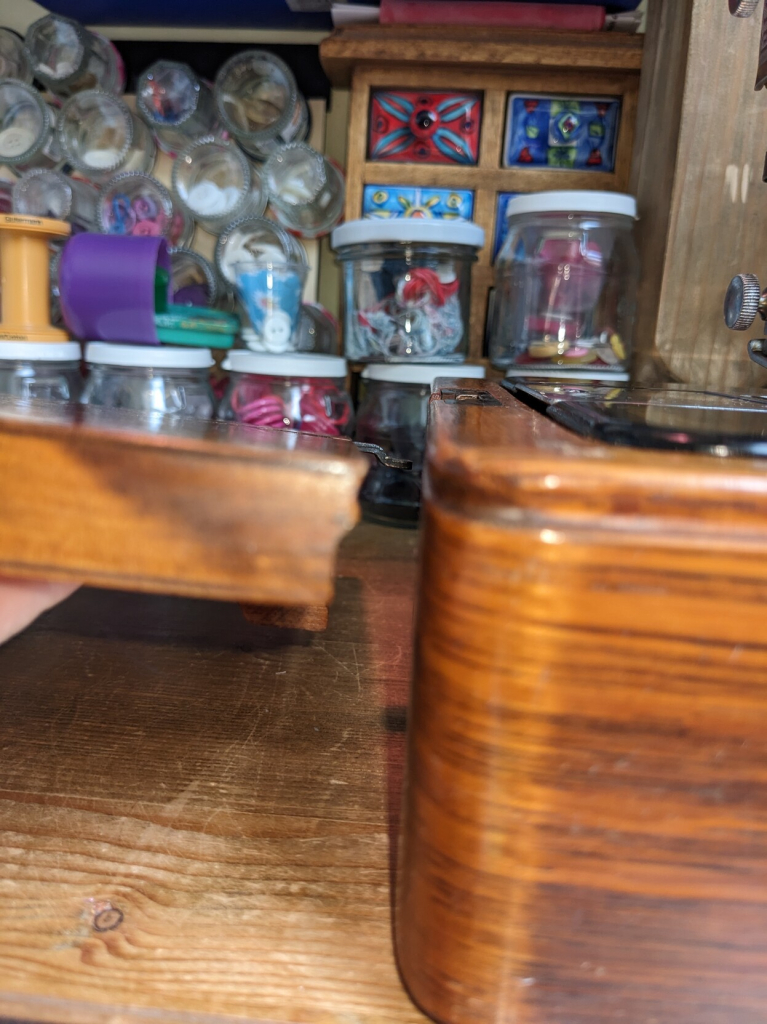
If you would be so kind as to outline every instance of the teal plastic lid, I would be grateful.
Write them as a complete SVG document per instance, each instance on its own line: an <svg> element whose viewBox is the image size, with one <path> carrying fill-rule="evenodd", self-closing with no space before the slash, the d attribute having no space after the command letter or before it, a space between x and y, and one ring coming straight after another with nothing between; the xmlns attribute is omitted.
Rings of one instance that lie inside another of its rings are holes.
<svg viewBox="0 0 767 1024"><path fill-rule="evenodd" d="M205 307L183 306L170 305L166 312L155 314L155 324L159 343L209 348L228 349L232 347L240 326L239 317L217 310L212 310Z"/></svg>

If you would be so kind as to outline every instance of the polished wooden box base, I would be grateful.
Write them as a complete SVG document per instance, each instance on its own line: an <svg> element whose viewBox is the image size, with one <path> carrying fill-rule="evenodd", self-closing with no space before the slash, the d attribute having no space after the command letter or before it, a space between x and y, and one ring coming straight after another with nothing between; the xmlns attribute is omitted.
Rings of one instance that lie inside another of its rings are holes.
<svg viewBox="0 0 767 1024"><path fill-rule="evenodd" d="M0 396L0 575L62 580L111 588L281 606L324 606L332 597L336 546L358 518L357 493L367 469L366 459L346 438L332 438L175 416L21 401Z"/></svg>
<svg viewBox="0 0 767 1024"><path fill-rule="evenodd" d="M475 408L433 398L420 605L396 922L398 958L408 989L423 1010L446 1024L750 1024L767 1018L767 517L767 463L610 449L576 438L488 383L500 406Z"/></svg>

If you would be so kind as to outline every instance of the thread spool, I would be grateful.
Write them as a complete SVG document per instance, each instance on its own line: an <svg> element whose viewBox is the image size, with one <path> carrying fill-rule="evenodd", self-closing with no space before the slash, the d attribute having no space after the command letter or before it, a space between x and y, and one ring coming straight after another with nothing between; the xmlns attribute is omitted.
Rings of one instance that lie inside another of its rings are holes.
<svg viewBox="0 0 767 1024"><path fill-rule="evenodd" d="M66 332L51 325L50 292L50 266L49 239L69 236L71 225L59 220L3 213L0 217L0 278L2 285L2 325L0 331L0 340L19 340L35 342L60 342L70 338Z"/></svg>

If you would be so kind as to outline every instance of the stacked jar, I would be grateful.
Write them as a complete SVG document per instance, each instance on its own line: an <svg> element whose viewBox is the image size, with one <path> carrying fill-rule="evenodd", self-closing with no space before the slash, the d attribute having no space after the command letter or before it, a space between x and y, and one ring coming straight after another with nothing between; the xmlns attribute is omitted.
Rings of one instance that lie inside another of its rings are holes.
<svg viewBox="0 0 767 1024"><path fill-rule="evenodd" d="M496 263L496 293L490 344L490 361L511 376L590 378L623 381L628 380L639 275L639 262L632 232L637 211L635 198L615 193L582 191L537 193L513 198L507 206L508 234Z"/></svg>
<svg viewBox="0 0 767 1024"><path fill-rule="evenodd" d="M387 220L372 219L350 222L335 229L331 240L343 273L345 355L351 361L365 365L361 375L356 440L376 444L395 457L413 463L409 472L373 463L360 494L364 513L374 520L401 525L415 525L419 513L429 397L436 377L484 377L484 367L465 364L469 343L472 267L484 242L484 230L472 222L408 218Z"/></svg>

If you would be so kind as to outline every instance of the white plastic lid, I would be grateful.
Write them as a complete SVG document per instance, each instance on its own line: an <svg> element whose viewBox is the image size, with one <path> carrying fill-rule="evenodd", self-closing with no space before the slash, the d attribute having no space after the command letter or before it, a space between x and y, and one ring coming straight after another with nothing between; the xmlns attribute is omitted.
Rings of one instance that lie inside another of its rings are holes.
<svg viewBox="0 0 767 1024"><path fill-rule="evenodd" d="M432 385L435 378L442 377L483 379L486 375L486 370L484 366L472 364L417 364L400 363L396 364L370 364L363 370L361 375L362 379L396 383Z"/></svg>
<svg viewBox="0 0 767 1024"><path fill-rule="evenodd" d="M223 369L241 373L272 376L345 379L347 371L347 364L343 358L330 355L314 354L282 355L270 355L241 350L231 350L223 364Z"/></svg>
<svg viewBox="0 0 767 1024"><path fill-rule="evenodd" d="M164 369L202 369L211 367L214 363L210 349L193 347L175 347L137 344L133 345L102 342L89 342L85 349L85 359L87 363L127 367L140 367Z"/></svg>
<svg viewBox="0 0 767 1024"><path fill-rule="evenodd" d="M349 245L382 242L399 242L456 244L480 248L484 245L485 231L476 223L457 220L402 218L385 219L379 218L357 220L345 223L334 229L331 238L331 244L334 249Z"/></svg>
<svg viewBox="0 0 767 1024"><path fill-rule="evenodd" d="M11 342L0 342L0 361L59 362L79 362L81 358L81 346L75 342L53 343L9 341Z"/></svg>
<svg viewBox="0 0 767 1024"><path fill-rule="evenodd" d="M620 192L584 191L555 191L541 192L518 196L509 201L506 211L507 219L513 216L545 212L611 214L624 216L637 219L637 203L635 197Z"/></svg>

